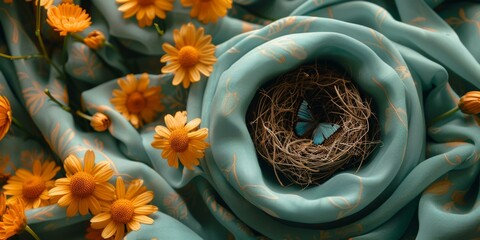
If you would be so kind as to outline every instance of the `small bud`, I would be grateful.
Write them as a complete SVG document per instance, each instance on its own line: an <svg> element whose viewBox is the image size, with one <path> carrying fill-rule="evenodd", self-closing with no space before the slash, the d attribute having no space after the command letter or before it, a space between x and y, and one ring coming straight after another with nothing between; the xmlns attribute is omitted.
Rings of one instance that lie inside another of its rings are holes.
<svg viewBox="0 0 480 240"><path fill-rule="evenodd" d="M93 128L95 131L102 132L106 130L107 130L111 123L111 122L108 116L102 113L98 112L92 116L90 123L90 124Z"/></svg>
<svg viewBox="0 0 480 240"><path fill-rule="evenodd" d="M458 106L461 111L466 114L473 114L475 115L480 113L480 91L470 91L465 94L465 95L461 97L458 103Z"/></svg>
<svg viewBox="0 0 480 240"><path fill-rule="evenodd" d="M42 6L46 9L50 8L54 3L54 0L36 0L35 2L35 6L36 4L37 6L40 1L40 6Z"/></svg>
<svg viewBox="0 0 480 240"><path fill-rule="evenodd" d="M84 38L84 43L90 48L96 50L104 46L105 44L105 38L104 34L101 31L95 30L91 32L90 32L87 37Z"/></svg>

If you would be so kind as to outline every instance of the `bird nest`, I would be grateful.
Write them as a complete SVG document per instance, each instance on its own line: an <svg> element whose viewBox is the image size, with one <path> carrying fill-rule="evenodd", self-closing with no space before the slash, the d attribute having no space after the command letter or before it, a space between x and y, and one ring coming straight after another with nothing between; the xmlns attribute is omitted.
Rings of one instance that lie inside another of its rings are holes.
<svg viewBox="0 0 480 240"><path fill-rule="evenodd" d="M379 141L379 133L378 122L371 109L370 99L362 95L343 70L329 65L308 65L286 74L259 90L250 105L247 119L249 123L249 130L254 142L258 154L273 167L276 178L283 187L292 183L305 187L311 184L321 184L339 170L356 167L358 170ZM296 125L303 120L299 118L299 109L305 100L308 104L308 109L315 120L306 124L312 126L308 133L300 136L296 132ZM331 136L326 135L323 142L315 144L313 140L318 123L336 124L338 128Z"/></svg>

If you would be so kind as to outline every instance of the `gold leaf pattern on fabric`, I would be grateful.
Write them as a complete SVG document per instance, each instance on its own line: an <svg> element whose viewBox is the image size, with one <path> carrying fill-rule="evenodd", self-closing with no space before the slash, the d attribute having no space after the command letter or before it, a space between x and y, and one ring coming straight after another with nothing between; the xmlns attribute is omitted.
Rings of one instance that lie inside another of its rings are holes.
<svg viewBox="0 0 480 240"><path fill-rule="evenodd" d="M424 191L427 193L438 195L443 195L448 193L451 186L452 188L453 184L448 178L444 178L434 183Z"/></svg>

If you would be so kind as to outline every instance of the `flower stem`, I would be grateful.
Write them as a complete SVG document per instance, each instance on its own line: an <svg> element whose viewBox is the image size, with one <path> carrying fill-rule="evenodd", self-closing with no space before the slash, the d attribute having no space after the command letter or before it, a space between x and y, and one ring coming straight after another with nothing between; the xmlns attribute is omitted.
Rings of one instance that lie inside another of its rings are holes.
<svg viewBox="0 0 480 240"><path fill-rule="evenodd" d="M163 36L165 33L164 29L161 29L157 23L154 23L154 27L156 28L157 33L161 36Z"/></svg>
<svg viewBox="0 0 480 240"><path fill-rule="evenodd" d="M65 105L60 102L55 98L53 96L48 89L44 89L44 92L47 96L64 110L69 113L71 113L73 112L71 108L70 107ZM92 116L90 116L78 110L74 112L76 113L75 114L82 118L87 120L90 121L92 120Z"/></svg>
<svg viewBox="0 0 480 240"><path fill-rule="evenodd" d="M69 36L71 34L67 34L64 38L63 45L63 47L61 51L61 58L63 70L65 70L65 66L68 59L67 52L67 47Z"/></svg>
<svg viewBox="0 0 480 240"><path fill-rule="evenodd" d="M456 107L438 116L431 120L429 124L428 123L428 127L429 127L441 120L448 117L452 115L459 110L458 106L456 106Z"/></svg>
<svg viewBox="0 0 480 240"><path fill-rule="evenodd" d="M0 57L6 58L12 60L28 59L33 58L41 58L45 56L38 54L27 55L23 56L14 56L1 53L0 52Z"/></svg>
<svg viewBox="0 0 480 240"><path fill-rule="evenodd" d="M69 35L70 35L76 40L80 42L83 42L84 41L84 37L83 37L78 34L74 33L70 33Z"/></svg>
<svg viewBox="0 0 480 240"><path fill-rule="evenodd" d="M40 239L37 234L32 230L34 229L32 229L27 225L26 224L25 230L36 240L40 240Z"/></svg>
<svg viewBox="0 0 480 240"><path fill-rule="evenodd" d="M108 41L106 40L104 44L106 44L104 45L113 49L113 50L119 52L119 49Z"/></svg>
<svg viewBox="0 0 480 240"><path fill-rule="evenodd" d="M64 110L67 112L71 113L71 109L70 107L65 105L61 103L51 95L50 91L48 89L44 89L44 93L53 101L58 105Z"/></svg>
<svg viewBox="0 0 480 240"><path fill-rule="evenodd" d="M92 120L92 116L90 116L78 110L76 112L77 115L89 121L90 121Z"/></svg>
<svg viewBox="0 0 480 240"><path fill-rule="evenodd" d="M39 42L42 53L45 58L50 65L54 67L58 73L62 75L62 71L52 62L45 47L42 36L41 35L41 6L39 1L37 1L36 12L36 27L35 34Z"/></svg>
<svg viewBox="0 0 480 240"><path fill-rule="evenodd" d="M13 124L22 129L24 129L23 125L15 118L13 116L12 119Z"/></svg>

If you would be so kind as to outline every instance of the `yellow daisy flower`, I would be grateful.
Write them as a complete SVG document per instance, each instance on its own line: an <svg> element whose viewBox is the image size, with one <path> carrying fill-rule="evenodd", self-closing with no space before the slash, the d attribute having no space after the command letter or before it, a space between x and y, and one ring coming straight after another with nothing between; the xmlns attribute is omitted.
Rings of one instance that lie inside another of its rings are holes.
<svg viewBox="0 0 480 240"><path fill-rule="evenodd" d="M230 9L232 6L232 0L181 0L181 4L186 7L192 7L192 10L190 11L190 15L192 18L196 17L202 22L206 24L217 21L219 17L224 17L227 13L227 9Z"/></svg>
<svg viewBox="0 0 480 240"><path fill-rule="evenodd" d="M160 94L161 86L149 87L149 76L147 73L143 73L137 81L136 77L132 74L128 74L125 79L119 79L117 82L121 89L116 89L112 91L113 98L110 100L116 110L120 112L126 119L130 121L135 128L138 128L142 126L144 122L147 123L152 122L155 118L157 112L161 112L165 109L160 100L164 96Z"/></svg>
<svg viewBox="0 0 480 240"><path fill-rule="evenodd" d="M4 138L8 131L11 125L12 121L12 115L11 108L10 104L8 100L5 96L0 96L0 141Z"/></svg>
<svg viewBox="0 0 480 240"><path fill-rule="evenodd" d="M116 0L117 3L122 5L117 9L125 14L122 16L125 18L129 18L135 15L137 20L140 27L151 26L154 18L157 17L161 19L166 19L166 11L170 11L174 9L173 2L175 0Z"/></svg>
<svg viewBox="0 0 480 240"><path fill-rule="evenodd" d="M87 28L91 25L91 19L84 9L83 10L80 6L68 3L63 3L58 6L53 6L48 9L47 14L47 23L54 28L55 31L59 31L61 36L65 36L69 33L81 32Z"/></svg>
<svg viewBox="0 0 480 240"><path fill-rule="evenodd" d="M96 215L90 220L92 229L103 229L102 233L102 237L106 239L115 236L115 240L123 239L125 235L125 226L128 232L132 230L136 231L140 229L141 225L139 224L152 224L154 220L147 216L159 210L155 205L146 205L151 202L154 196L152 191L146 191L146 188L142 187L142 181L134 181L129 185L127 190L125 190L125 185L122 178L118 176L116 183L115 200L109 207L102 208L102 212Z"/></svg>
<svg viewBox="0 0 480 240"><path fill-rule="evenodd" d="M15 173L15 176L12 176L3 187L6 195L11 196L7 201L10 203L20 199L24 202L26 209L36 208L49 205L50 196L48 192L53 186L55 180L52 180L60 169L53 161L46 161L42 163L38 159L33 162L33 172L22 168L18 169Z"/></svg>
<svg viewBox="0 0 480 240"><path fill-rule="evenodd" d="M25 214L25 207L23 202L21 199L17 199L17 200L9 204L4 214L2 214L2 219L0 222L0 239L8 239L13 236L21 232L26 228L27 224L27 220Z"/></svg>
<svg viewBox="0 0 480 240"><path fill-rule="evenodd" d="M64 162L64 166L66 173L66 178L60 178L55 181L55 187L51 189L49 193L59 206L63 207L67 207L67 216L70 217L76 215L78 211L82 215L86 215L89 211L94 214L100 213L101 208L101 204L113 200L114 189L113 185L108 182L114 173L108 162L104 161L95 164L95 155L93 151L89 150L85 153L83 165L80 160L76 156L72 154L67 157Z"/></svg>
<svg viewBox="0 0 480 240"><path fill-rule="evenodd" d="M163 150L162 157L168 160L168 164L178 169L178 159L188 170L193 170L193 167L199 165L199 160L197 159L204 157L204 150L210 145L204 141L208 136L208 129L206 128L197 129L201 122L199 118L194 119L187 123L187 111L179 112L175 113L175 117L169 114L165 116L166 127L162 126L158 126L155 128L156 134L154 135L154 139L151 144L155 148Z"/></svg>
<svg viewBox="0 0 480 240"><path fill-rule="evenodd" d="M173 34L175 43L175 47L165 42L162 47L166 54L161 57L161 62L168 62L170 63L161 69L163 73L174 73L173 85L178 85L183 82L183 87L188 88L191 83L200 81L200 73L208 77L213 70L213 65L216 61L215 52L215 46L211 42L211 35L204 35L204 29L201 27L197 30L193 24L189 23L187 25L183 25L180 30L175 29Z"/></svg>

